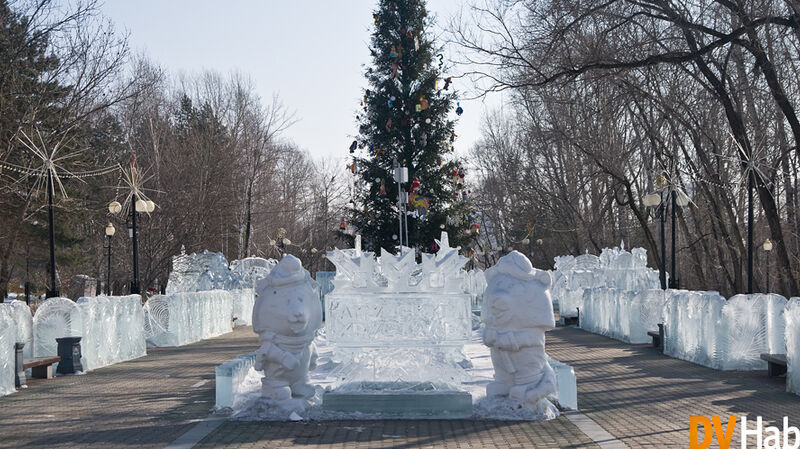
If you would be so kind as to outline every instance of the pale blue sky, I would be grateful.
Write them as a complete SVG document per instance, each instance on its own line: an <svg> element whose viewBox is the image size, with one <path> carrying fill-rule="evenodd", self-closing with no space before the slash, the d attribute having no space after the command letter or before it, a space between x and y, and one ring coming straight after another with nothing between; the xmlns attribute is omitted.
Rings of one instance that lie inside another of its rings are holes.
<svg viewBox="0 0 800 449"><path fill-rule="evenodd" d="M299 121L284 134L316 157L345 157L356 130L354 116L366 82L362 75L362 65L370 62L368 44L373 23L372 14L376 1L370 0L219 1L214 0L106 0L103 11L120 29L129 31L132 47L137 52L143 52L173 73L192 73L211 68L223 73L235 70L251 75L262 98L268 101L276 91L287 107L295 112ZM478 138L481 118L486 108L481 101L461 101L464 112L456 128L458 153L464 154ZM428 0L428 12L435 15L442 26L465 4L465 0ZM456 88L462 91L469 87L456 83Z"/></svg>

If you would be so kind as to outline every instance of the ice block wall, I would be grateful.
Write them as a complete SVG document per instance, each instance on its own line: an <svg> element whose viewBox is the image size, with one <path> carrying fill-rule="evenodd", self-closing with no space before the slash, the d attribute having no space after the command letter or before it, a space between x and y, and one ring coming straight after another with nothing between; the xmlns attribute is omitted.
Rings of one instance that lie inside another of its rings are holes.
<svg viewBox="0 0 800 449"><path fill-rule="evenodd" d="M30 308L24 301L16 300L12 300L9 304L12 309L14 324L16 328L16 341L25 343L23 350L23 358L29 358L33 357L33 319Z"/></svg>
<svg viewBox="0 0 800 449"><path fill-rule="evenodd" d="M146 352L144 313L139 295L130 295L126 296L98 296L81 298L76 302L80 311L83 328L81 344L83 369L87 371L132 359L145 356Z"/></svg>
<svg viewBox="0 0 800 449"><path fill-rule="evenodd" d="M714 365L726 370L758 370L767 368L766 362L760 359L760 353L782 354L787 352L783 337L785 331L784 312L787 302L781 295L752 294L750 295L736 295L729 299L723 307L719 330L720 334L719 346L716 353Z"/></svg>
<svg viewBox="0 0 800 449"><path fill-rule="evenodd" d="M233 317L235 317L234 326L247 326L252 324L252 317L255 300L255 290L251 288L230 290L233 302Z"/></svg>
<svg viewBox="0 0 800 449"><path fill-rule="evenodd" d="M155 346L180 346L216 336L232 331L233 299L230 292L222 290L207 291L184 293L177 293L169 295L157 295L149 299L144 305L146 335L148 344Z"/></svg>
<svg viewBox="0 0 800 449"><path fill-rule="evenodd" d="M719 346L719 327L722 316L722 309L725 304L725 299L716 292L676 291L670 291L671 297L668 301L665 316L665 330L664 353L670 356L717 369L721 367L715 362L720 359L714 355Z"/></svg>
<svg viewBox="0 0 800 449"><path fill-rule="evenodd" d="M580 326L585 330L627 342L630 338L630 314L632 310L631 303L634 292L602 287L584 289L583 304L580 315Z"/></svg>
<svg viewBox="0 0 800 449"><path fill-rule="evenodd" d="M57 297L47 299L38 307L33 319L34 357L58 356L56 338L77 336L84 337L84 328L81 310L75 302L67 298ZM57 364L53 364L53 369L57 369Z"/></svg>
<svg viewBox="0 0 800 449"><path fill-rule="evenodd" d="M787 364L786 387L787 391L800 395L800 298L795 297L789 300L785 312L785 343L787 359Z"/></svg>
<svg viewBox="0 0 800 449"><path fill-rule="evenodd" d="M646 333L658 330L658 324L664 323L665 310L669 297L664 290L658 289L650 289L637 292L633 295L631 303L630 318L630 331L627 341L633 344L642 344L651 342L651 337Z"/></svg>
<svg viewBox="0 0 800 449"><path fill-rule="evenodd" d="M17 338L17 333L14 321L14 312L11 306L7 304L0 304L0 397L15 392L14 380L15 374L15 351L14 344Z"/></svg>

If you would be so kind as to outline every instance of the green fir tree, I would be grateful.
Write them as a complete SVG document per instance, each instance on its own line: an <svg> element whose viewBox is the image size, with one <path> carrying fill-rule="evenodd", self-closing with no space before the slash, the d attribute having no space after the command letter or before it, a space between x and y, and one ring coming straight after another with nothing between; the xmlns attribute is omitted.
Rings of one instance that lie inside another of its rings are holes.
<svg viewBox="0 0 800 449"><path fill-rule="evenodd" d="M403 185L403 190L409 193L408 233L410 245L422 251L431 252L443 229L449 232L451 246L466 245L473 236L467 232L469 213L463 169L452 155L455 137L453 120L448 117L456 99L455 90L445 73L441 53L425 29L431 24L423 0L380 0L377 11L373 15L375 26L370 45L373 63L364 73L370 86L364 92L362 108L357 115L359 134L351 147L352 159L350 168L356 175L350 220L356 232L362 235L365 248L376 251L382 248L393 251L399 243L398 208L398 186L394 179L394 168L397 164L408 168L408 183Z"/></svg>

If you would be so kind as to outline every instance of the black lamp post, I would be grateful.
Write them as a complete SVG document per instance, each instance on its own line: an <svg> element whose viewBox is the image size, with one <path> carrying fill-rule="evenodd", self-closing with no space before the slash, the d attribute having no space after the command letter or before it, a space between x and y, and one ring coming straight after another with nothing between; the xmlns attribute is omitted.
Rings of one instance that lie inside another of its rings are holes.
<svg viewBox="0 0 800 449"><path fill-rule="evenodd" d="M50 289L46 293L46 298L59 297L60 294L56 287L56 273L55 250L54 221L53 190L54 190L53 181L53 175L51 170L48 170L47 179L48 203L49 235L50 265Z"/></svg>
<svg viewBox="0 0 800 449"><path fill-rule="evenodd" d="M111 258L112 238L115 233L115 228L112 223L109 222L105 229L105 234L107 238L107 269L106 292L106 296L111 296Z"/></svg>
<svg viewBox="0 0 800 449"><path fill-rule="evenodd" d="M154 201L139 199L137 195L133 195L131 201L131 221L130 236L132 240L133 278L130 287L130 294L140 294L141 292L139 281L138 254L137 213L149 213L153 212L155 208ZM122 208L121 204L116 201L109 204L109 211L113 214L117 214L121 212Z"/></svg>
<svg viewBox="0 0 800 449"><path fill-rule="evenodd" d="M768 237L763 243L762 247L765 252L765 257L766 261L765 265L766 277L766 289L765 293L770 293L770 256L769 258L770 253L773 248L773 244Z"/></svg>
<svg viewBox="0 0 800 449"><path fill-rule="evenodd" d="M654 218L659 218L661 225L660 229L661 251L660 278L660 282L662 290L667 290L666 271L666 255L665 232L666 210L666 203L662 197L662 193L650 193L643 198L643 202L646 207L650 209L656 208Z"/></svg>

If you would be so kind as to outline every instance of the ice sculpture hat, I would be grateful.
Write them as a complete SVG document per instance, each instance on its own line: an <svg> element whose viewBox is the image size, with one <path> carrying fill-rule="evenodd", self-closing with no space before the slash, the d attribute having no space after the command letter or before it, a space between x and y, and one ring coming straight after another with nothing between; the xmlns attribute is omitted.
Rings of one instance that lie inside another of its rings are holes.
<svg viewBox="0 0 800 449"><path fill-rule="evenodd" d="M503 274L525 281L537 280L543 284L544 288L548 289L551 283L551 278L548 272L534 268L528 258L518 251L514 250L501 258L495 265L485 271L487 282L491 282L492 278L497 275Z"/></svg>
<svg viewBox="0 0 800 449"><path fill-rule="evenodd" d="M303 268L300 259L290 254L286 254L281 260L271 271L266 278L269 285L277 287L282 286L286 286L302 282L306 279L308 272Z"/></svg>

